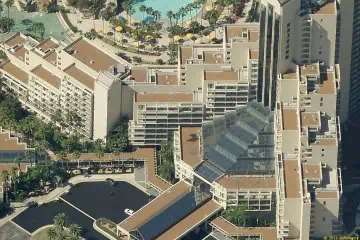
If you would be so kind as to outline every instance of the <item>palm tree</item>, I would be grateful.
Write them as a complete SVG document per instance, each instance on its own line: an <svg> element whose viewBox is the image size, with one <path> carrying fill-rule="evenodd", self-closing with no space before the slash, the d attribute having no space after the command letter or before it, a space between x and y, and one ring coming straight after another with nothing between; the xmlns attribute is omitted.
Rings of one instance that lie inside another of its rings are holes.
<svg viewBox="0 0 360 240"><path fill-rule="evenodd" d="M9 14L10 8L11 7L14 5L14 0L6 0L5 5L7 6L8 10L8 18L10 18Z"/></svg>
<svg viewBox="0 0 360 240"><path fill-rule="evenodd" d="M160 20L161 16L161 12L157 10L156 9L153 13L153 15L155 19L155 21L156 21Z"/></svg>
<svg viewBox="0 0 360 240"><path fill-rule="evenodd" d="M170 23L171 28L173 24L172 23L172 19L174 16L174 12L170 10L167 12L167 17L169 18L170 22Z"/></svg>
<svg viewBox="0 0 360 240"><path fill-rule="evenodd" d="M139 8L139 11L143 13L142 16L143 14L143 22L144 20L144 16L145 18L144 13L146 12L147 8L145 5L141 5Z"/></svg>
<svg viewBox="0 0 360 240"><path fill-rule="evenodd" d="M79 167L79 163L78 159L80 158L81 154L79 151L75 151L72 155L74 158L75 159L77 160L78 164Z"/></svg>
<svg viewBox="0 0 360 240"><path fill-rule="evenodd" d="M17 169L16 167L12 167L10 170L11 183L15 184L14 185L14 192L16 195L16 189L17 185L16 187L17 175Z"/></svg>
<svg viewBox="0 0 360 240"><path fill-rule="evenodd" d="M49 240L53 240L53 239L55 240L57 236L58 236L56 231L54 227L51 227L47 229L47 235L49 239Z"/></svg>
<svg viewBox="0 0 360 240"><path fill-rule="evenodd" d="M66 161L68 157L67 158L67 153L65 151L61 151L59 154L60 159L62 164L62 166L64 166L64 162Z"/></svg>
<svg viewBox="0 0 360 240"><path fill-rule="evenodd" d="M104 146L104 140L100 139L96 139L94 143L94 150L99 158L101 158L104 154L105 149Z"/></svg>
<svg viewBox="0 0 360 240"><path fill-rule="evenodd" d="M182 21L181 19L182 23L182 27L183 27L184 19L183 21L184 18L187 14L187 9L185 7L181 7L178 12L181 17Z"/></svg>
<svg viewBox="0 0 360 240"><path fill-rule="evenodd" d="M4 10L3 4L2 0L0 0L0 19L2 14L2 13Z"/></svg>
<svg viewBox="0 0 360 240"><path fill-rule="evenodd" d="M23 157L18 157L14 159L14 163L18 166L19 171L21 172L20 164L23 159Z"/></svg>
<svg viewBox="0 0 360 240"><path fill-rule="evenodd" d="M25 155L24 154L25 159L29 161L30 162L30 166L32 166L32 164L33 160L32 162L34 155L34 151L32 150L26 150Z"/></svg>
<svg viewBox="0 0 360 240"><path fill-rule="evenodd" d="M80 237L82 232L82 228L77 224L71 224L68 229L69 230L70 236L77 237L78 240L79 238Z"/></svg>
<svg viewBox="0 0 360 240"><path fill-rule="evenodd" d="M54 218L53 220L54 222L55 227L62 231L64 228L64 227L68 226L68 219L65 213L58 213Z"/></svg>

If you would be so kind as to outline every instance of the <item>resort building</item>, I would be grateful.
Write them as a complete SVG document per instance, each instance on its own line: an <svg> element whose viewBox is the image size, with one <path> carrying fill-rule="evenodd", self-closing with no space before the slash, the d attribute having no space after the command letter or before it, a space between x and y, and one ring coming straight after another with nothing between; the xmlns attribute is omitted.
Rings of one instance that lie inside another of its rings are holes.
<svg viewBox="0 0 360 240"><path fill-rule="evenodd" d="M323 63L317 62L306 65L293 65L286 72L278 74L276 107L273 111L262 103L253 101L248 103L211 120L205 121L199 126L180 126L174 134L174 156L176 176L180 181L168 189L155 199L118 225L118 234L128 239L180 239L194 229L201 228L209 233L205 239L312 239L328 236L343 236L340 201L342 190L341 172L338 165L341 137L337 102L339 97L340 75L340 65L327 66ZM237 206L244 206L250 219L248 225L236 226L219 213Z"/></svg>
<svg viewBox="0 0 360 240"><path fill-rule="evenodd" d="M1 45L9 59L0 65L1 76L6 79L5 83L7 87L15 92L21 102L32 111L37 113L40 118L46 121L50 121L55 113L61 112L63 119L72 119L73 124L65 123L58 123L65 130L71 132L76 131L89 139L104 138L118 120L120 116L121 96L121 80L129 74L128 63L113 54L106 52L84 38L80 38L67 45L52 38L47 38L40 42L18 33L4 41Z"/></svg>
<svg viewBox="0 0 360 240"><path fill-rule="evenodd" d="M224 44L196 44L189 46L183 46L179 48L178 59L178 67L165 66L147 67L132 67L130 76L124 81L129 89L128 93L132 91L133 103L133 108L130 115L131 120L129 126L129 139L133 145L158 145L163 141L172 140L174 131L180 126L195 126L199 127L204 120L209 120L233 110L238 106L244 106L250 101L257 99L258 60L259 44L258 40L259 34L259 27L257 23L245 23L237 25L226 25L223 36L217 36L224 39ZM123 96L128 95L123 92Z"/></svg>

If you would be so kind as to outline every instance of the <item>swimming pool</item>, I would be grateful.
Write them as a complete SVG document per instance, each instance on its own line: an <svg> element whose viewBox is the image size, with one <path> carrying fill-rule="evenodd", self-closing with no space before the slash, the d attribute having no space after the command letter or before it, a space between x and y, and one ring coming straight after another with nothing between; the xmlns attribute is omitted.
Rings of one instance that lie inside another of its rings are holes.
<svg viewBox="0 0 360 240"><path fill-rule="evenodd" d="M146 18L146 14L139 11L139 6L144 5L148 7L152 7L155 10L157 10L161 12L161 19L167 19L167 15L166 15L169 10L173 11L174 13L178 11L181 7L184 7L191 2L193 1L191 0L138 0L136 4L134 6L135 11L136 11L134 15L133 15L136 20L143 20L143 18L144 14ZM184 16L184 20L190 18L190 12L185 18ZM195 13L195 11L193 11L193 16Z"/></svg>

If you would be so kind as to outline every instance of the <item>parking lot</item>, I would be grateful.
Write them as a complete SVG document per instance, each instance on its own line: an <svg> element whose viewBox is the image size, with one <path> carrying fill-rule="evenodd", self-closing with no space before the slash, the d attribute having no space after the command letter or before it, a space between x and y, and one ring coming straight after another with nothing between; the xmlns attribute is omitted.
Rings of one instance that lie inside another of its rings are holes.
<svg viewBox="0 0 360 240"><path fill-rule="evenodd" d="M59 213L65 213L68 217L70 223L78 223L83 229L83 236L88 240L103 240L107 239L99 233L93 228L93 219L106 218L117 224L126 218L125 209L137 210L149 202L152 198L148 195L132 185L126 182L117 182L113 185L105 182L88 182L80 183L72 187L68 194L62 196L59 201L50 203L40 206L29 208L13 219L12 221L29 232L32 233L39 228L46 225L52 224L54 216Z"/></svg>

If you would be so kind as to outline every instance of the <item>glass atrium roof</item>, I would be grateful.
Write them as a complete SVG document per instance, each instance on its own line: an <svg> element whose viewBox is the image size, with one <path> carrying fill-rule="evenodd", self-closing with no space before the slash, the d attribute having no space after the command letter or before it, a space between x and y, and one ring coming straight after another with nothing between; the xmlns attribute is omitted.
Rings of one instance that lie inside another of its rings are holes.
<svg viewBox="0 0 360 240"><path fill-rule="evenodd" d="M262 103L254 102L249 102L246 106L238 107L235 111L227 112L224 116L216 118L212 121L204 122L202 126L203 157L204 161L196 170L197 173L210 181L213 181L223 174L269 174L274 172L274 114L268 107L264 107Z"/></svg>

